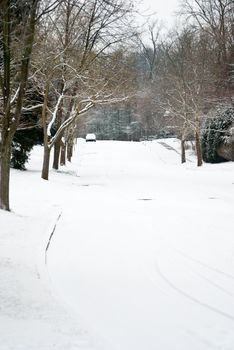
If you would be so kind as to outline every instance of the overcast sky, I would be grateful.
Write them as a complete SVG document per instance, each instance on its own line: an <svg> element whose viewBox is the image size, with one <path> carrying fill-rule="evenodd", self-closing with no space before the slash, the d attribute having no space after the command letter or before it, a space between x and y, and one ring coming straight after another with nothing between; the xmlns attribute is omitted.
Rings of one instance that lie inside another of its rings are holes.
<svg viewBox="0 0 234 350"><path fill-rule="evenodd" d="M177 9L178 11L179 0L141 0L141 3L140 8L143 10L148 9L147 13L154 12L156 12L156 16L166 22L170 25L172 24L174 19L173 16L173 11L174 13Z"/></svg>

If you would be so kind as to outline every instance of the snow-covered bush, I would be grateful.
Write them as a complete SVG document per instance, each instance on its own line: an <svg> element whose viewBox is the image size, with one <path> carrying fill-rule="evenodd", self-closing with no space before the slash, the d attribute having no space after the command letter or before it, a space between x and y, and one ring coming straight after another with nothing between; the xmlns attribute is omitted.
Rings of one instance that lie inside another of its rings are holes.
<svg viewBox="0 0 234 350"><path fill-rule="evenodd" d="M216 163L228 160L219 154L218 153L218 148L222 145L226 144L230 144L234 142L232 132L234 124L234 108L228 107L224 109L224 108L216 110L215 116L211 117L206 120L202 134L202 148L203 158L205 162L212 163Z"/></svg>

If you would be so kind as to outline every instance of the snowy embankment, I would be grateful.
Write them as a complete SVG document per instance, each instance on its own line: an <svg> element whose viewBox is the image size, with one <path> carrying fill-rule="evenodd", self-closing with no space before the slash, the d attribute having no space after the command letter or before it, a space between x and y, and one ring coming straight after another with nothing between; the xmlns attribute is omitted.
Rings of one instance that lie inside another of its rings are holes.
<svg viewBox="0 0 234 350"><path fill-rule="evenodd" d="M53 350L94 349L107 350L206 350L213 349L232 350L234 342L234 239L232 218L234 202L234 164L205 165L201 168L196 167L194 157L189 155L190 162L181 166L178 151L179 143L175 140L163 140L139 143L127 142L107 142L85 143L80 140L72 163L59 172L52 172L48 182L40 179L41 147L35 147L27 172L12 171L11 213L0 212L0 298L1 350ZM47 266L45 262L45 251L51 232L58 223L47 254ZM164 143L176 149L165 147Z"/></svg>
<svg viewBox="0 0 234 350"><path fill-rule="evenodd" d="M66 205L76 206L76 201L73 195L73 189L78 179L76 173L79 160L64 168L64 172L51 172L51 178L49 182L40 179L40 171L42 158L42 147L35 147L26 172L12 170L11 177L11 213L0 211L0 350L34 350L46 350L99 349L100 342L92 332L88 333L83 322L62 304L52 289L45 262L46 258L45 253L49 238L60 214Z"/></svg>

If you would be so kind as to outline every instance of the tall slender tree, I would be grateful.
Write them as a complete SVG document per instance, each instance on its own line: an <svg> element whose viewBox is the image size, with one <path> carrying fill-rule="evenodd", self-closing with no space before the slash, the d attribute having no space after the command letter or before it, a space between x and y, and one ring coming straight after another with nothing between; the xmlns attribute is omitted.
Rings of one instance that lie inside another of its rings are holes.
<svg viewBox="0 0 234 350"><path fill-rule="evenodd" d="M0 14L2 20L1 37L2 61L2 66L0 78L0 82L2 94L1 112L0 163L0 209L10 210L9 197L10 166L11 148L12 140L19 124L27 82L31 55L34 38L36 17L39 3L39 0L33 0L20 4L10 0L6 0L2 2ZM20 42L21 47L16 44Z"/></svg>

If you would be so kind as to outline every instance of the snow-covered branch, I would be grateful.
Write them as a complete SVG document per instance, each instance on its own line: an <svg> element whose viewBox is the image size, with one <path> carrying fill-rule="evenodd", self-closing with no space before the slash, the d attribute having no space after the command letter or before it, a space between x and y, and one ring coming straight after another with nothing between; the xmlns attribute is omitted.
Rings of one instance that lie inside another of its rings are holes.
<svg viewBox="0 0 234 350"><path fill-rule="evenodd" d="M38 104L30 107L24 107L23 106L22 111L31 111L42 107L44 105L42 104Z"/></svg>
<svg viewBox="0 0 234 350"><path fill-rule="evenodd" d="M52 118L49 124L48 123L47 131L47 135L50 136L51 136L51 130L52 126L54 123L56 119L58 110L61 102L64 96L63 93L59 96L59 97L54 110L52 114Z"/></svg>
<svg viewBox="0 0 234 350"><path fill-rule="evenodd" d="M14 103L18 95L20 90L20 86L19 86L16 91L10 102L11 105Z"/></svg>

